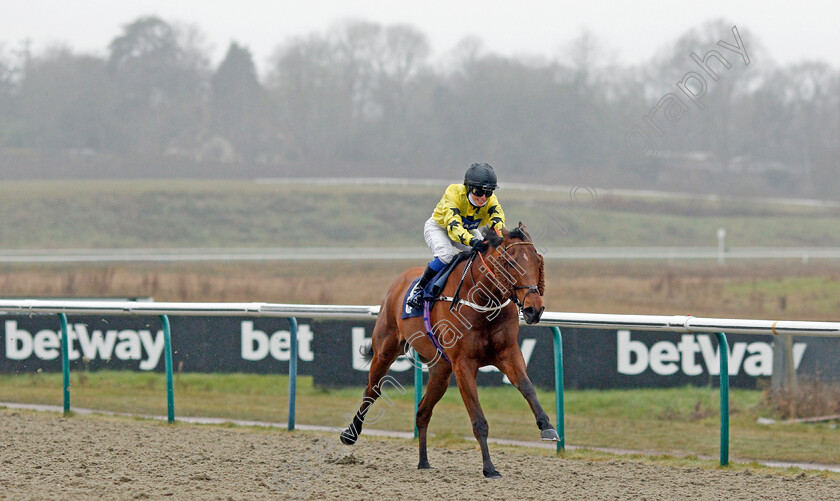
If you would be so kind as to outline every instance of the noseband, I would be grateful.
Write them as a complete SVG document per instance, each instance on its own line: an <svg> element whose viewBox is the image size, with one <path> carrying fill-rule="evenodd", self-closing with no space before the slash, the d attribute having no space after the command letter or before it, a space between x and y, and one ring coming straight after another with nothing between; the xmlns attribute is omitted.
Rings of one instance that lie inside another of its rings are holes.
<svg viewBox="0 0 840 501"><path fill-rule="evenodd" d="M522 286L514 286L510 299L516 304L521 312L524 306L524 302L530 294L535 293L539 294L539 289L538 285L526 285ZM515 242L503 248L503 250L506 254L511 247L519 245L529 245L533 247L535 245L531 242L520 241L522 242ZM517 297L515 292L519 290L528 290L521 301Z"/></svg>
<svg viewBox="0 0 840 501"><path fill-rule="evenodd" d="M511 299L519 308L521 311L524 306L524 302L531 293L535 293L539 294L537 286L517 286L513 288L516 290L526 289L529 291L525 295L521 301L516 297L515 292L512 294Z"/></svg>
<svg viewBox="0 0 840 501"><path fill-rule="evenodd" d="M512 290L509 299L519 308L520 314L524 306L525 300L528 299L528 296L534 293L539 295L540 291L539 285L515 285ZM509 249L516 245L527 245L534 246L533 242L515 242L502 249L506 256ZM481 260L487 270L492 276L498 280L496 275L484 261L483 256ZM521 301L516 296L516 290L527 290ZM475 282L475 277L473 277L473 282ZM480 252L478 257L481 257Z"/></svg>

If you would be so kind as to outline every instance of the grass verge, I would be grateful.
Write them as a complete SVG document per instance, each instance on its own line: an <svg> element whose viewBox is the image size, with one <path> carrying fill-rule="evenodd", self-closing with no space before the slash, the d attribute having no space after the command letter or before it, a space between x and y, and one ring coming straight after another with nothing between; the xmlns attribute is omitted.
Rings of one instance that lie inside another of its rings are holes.
<svg viewBox="0 0 840 501"><path fill-rule="evenodd" d="M569 391L565 393L567 443L582 446L656 451L668 455L696 455L716 457L719 453L720 434L719 391L715 388L687 388L593 391ZM756 418L769 412L764 406L761 391L733 390L731 394L730 457L737 458L840 464L840 431L835 423L758 425ZM288 380L287 376L234 374L204 374L182 373L175 376L175 416L205 416L279 422L287 421L288 397ZM71 406L138 414L166 415L165 381L163 374L101 371L71 373ZM489 422L491 437L536 441L539 435L532 415L524 399L512 387L481 387L479 391L482 407ZM312 386L311 377L299 377L296 422L343 428L361 398L361 388L326 390ZM22 374L0 376L0 401L61 405L61 374ZM429 431L442 443L457 442L472 435L469 420L457 389L452 388L436 407ZM396 389L387 393L392 405L382 398L369 413L368 427L405 431L413 429L413 392L408 387L403 395ZM539 390L539 399L554 420L554 393Z"/></svg>
<svg viewBox="0 0 840 501"><path fill-rule="evenodd" d="M413 186L260 184L249 181L188 180L9 181L0 186L0 234L5 248L196 247L422 246L422 226L446 186ZM497 192L510 224L524 220L538 244L548 247L589 246L715 246L717 229L726 227L729 246L836 246L840 223L840 211L835 208L799 207L734 199L712 201L648 199L601 194L589 204L578 203L569 193L502 188Z"/></svg>

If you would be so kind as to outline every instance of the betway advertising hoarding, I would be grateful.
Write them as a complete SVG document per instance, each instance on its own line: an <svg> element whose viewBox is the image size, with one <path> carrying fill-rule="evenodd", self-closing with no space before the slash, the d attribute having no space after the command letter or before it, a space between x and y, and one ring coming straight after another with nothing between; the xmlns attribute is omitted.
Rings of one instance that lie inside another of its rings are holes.
<svg viewBox="0 0 840 501"><path fill-rule="evenodd" d="M719 375L719 348L713 335L613 330L563 329L565 387L571 388L664 387L715 383ZM287 373L290 354L289 323L287 319L235 317L182 317L170 316L174 369L185 372L239 372L277 374ZM159 318L150 316L85 317L72 315L68 320L71 369L160 371L164 369L163 333ZM326 387L361 386L367 383L367 364L360 355L360 349L370 342L374 321L318 321L298 319L299 373L312 375L316 385ZM61 370L60 351L60 324L56 315L2 315L0 319L0 373L56 372ZM773 338L768 336L732 335L729 339L729 362L730 382L733 387L754 388L760 378L769 378L773 372ZM793 349L794 362L800 375L818 375L824 379L840 380L840 339L797 337ZM553 339L549 328L528 326L520 329L519 341L531 380L538 386L552 389L554 385ZM409 384L413 381L412 362L402 356L392 366L390 374L402 383ZM494 367L484 367L479 374L479 384L495 385L509 383Z"/></svg>
<svg viewBox="0 0 840 501"><path fill-rule="evenodd" d="M259 318L185 317L171 316L170 320L174 370L186 372L224 372L287 373L290 354L290 340L289 321L285 319ZM72 371L86 367L91 370L106 369L148 371L164 371L164 337L160 318L153 316L122 316L110 317L68 316L69 357ZM60 326L57 315L41 315L31 316L9 315L0 317L0 372L61 371ZM309 375L315 356L312 350L313 333L308 322L298 325L299 372Z"/></svg>

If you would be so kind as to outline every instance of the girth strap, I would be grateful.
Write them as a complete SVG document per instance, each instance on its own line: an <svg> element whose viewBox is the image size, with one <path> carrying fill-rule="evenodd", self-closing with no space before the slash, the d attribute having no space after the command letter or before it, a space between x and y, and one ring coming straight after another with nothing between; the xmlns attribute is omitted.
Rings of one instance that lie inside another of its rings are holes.
<svg viewBox="0 0 840 501"><path fill-rule="evenodd" d="M430 320L430 308L433 301L427 300L424 303L424 310L423 314L425 330L427 335L438 352L439 352L443 359L451 365L451 362L445 353L440 343L433 332Z"/></svg>

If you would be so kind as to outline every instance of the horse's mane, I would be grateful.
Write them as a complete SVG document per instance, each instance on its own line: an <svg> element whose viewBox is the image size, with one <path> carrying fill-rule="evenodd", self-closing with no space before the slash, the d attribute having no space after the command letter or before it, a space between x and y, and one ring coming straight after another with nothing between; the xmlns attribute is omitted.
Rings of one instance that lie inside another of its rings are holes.
<svg viewBox="0 0 840 501"><path fill-rule="evenodd" d="M521 240L526 242L532 240L528 236L521 228L517 227L512 230L510 230L509 234L510 238L517 238Z"/></svg>
<svg viewBox="0 0 840 501"><path fill-rule="evenodd" d="M499 246L504 240L504 238L496 233L496 231L488 227L483 227L480 231L483 239L488 242L490 246L494 248Z"/></svg>

